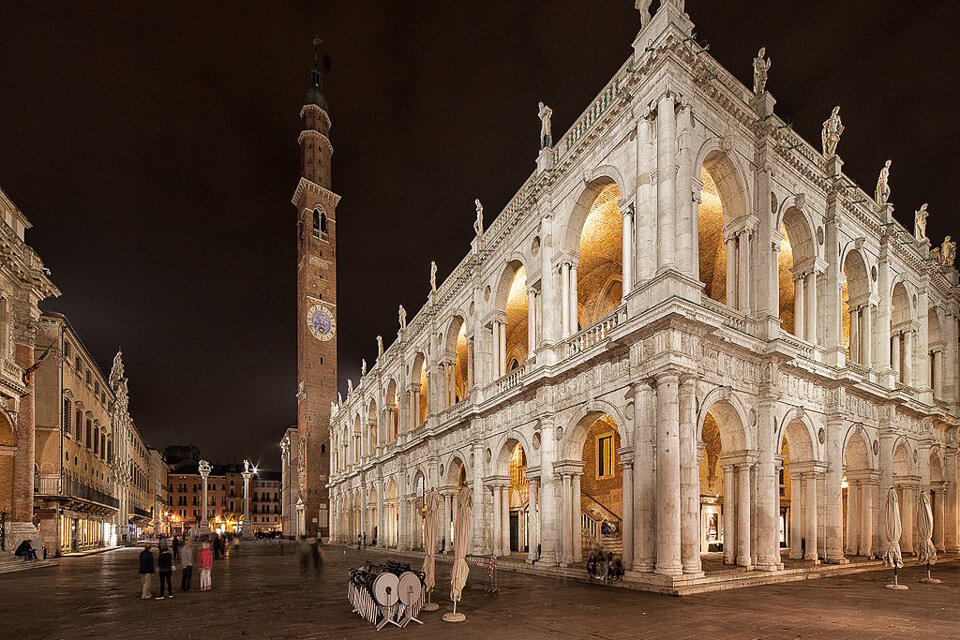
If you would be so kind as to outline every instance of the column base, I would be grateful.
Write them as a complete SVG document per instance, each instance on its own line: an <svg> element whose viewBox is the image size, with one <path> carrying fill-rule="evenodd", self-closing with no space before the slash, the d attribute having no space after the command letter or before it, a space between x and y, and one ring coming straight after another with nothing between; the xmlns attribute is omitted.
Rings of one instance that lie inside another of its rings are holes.
<svg viewBox="0 0 960 640"><path fill-rule="evenodd" d="M759 562L753 566L754 570L761 571L772 572L781 571L784 569L784 565L782 563L770 562Z"/></svg>
<svg viewBox="0 0 960 640"><path fill-rule="evenodd" d="M837 558L837 557L832 558L828 557L825 562L827 564L836 565L840 565L849 563L849 559L845 557L841 557Z"/></svg>
<svg viewBox="0 0 960 640"><path fill-rule="evenodd" d="M743 564L739 563L735 566L739 566L741 568L749 571L754 569L754 565L749 563Z"/></svg>
<svg viewBox="0 0 960 640"><path fill-rule="evenodd" d="M684 571L682 574L683 578L695 579L704 577L705 573L701 570L690 572Z"/></svg>
<svg viewBox="0 0 960 640"><path fill-rule="evenodd" d="M553 552L541 552L540 558L535 562L539 566L557 566L558 564L557 558Z"/></svg>
<svg viewBox="0 0 960 640"><path fill-rule="evenodd" d="M7 551L11 553L15 551L20 544L25 540L30 540L33 547L40 555L42 547L42 541L35 527L32 522L12 522L6 524L5 544Z"/></svg>
<svg viewBox="0 0 960 640"><path fill-rule="evenodd" d="M683 575L682 565L670 565L666 566L657 566L653 572L658 575L671 576L679 576Z"/></svg>
<svg viewBox="0 0 960 640"><path fill-rule="evenodd" d="M814 565L818 565L821 564L819 557L805 557L804 560L808 561L812 561Z"/></svg>

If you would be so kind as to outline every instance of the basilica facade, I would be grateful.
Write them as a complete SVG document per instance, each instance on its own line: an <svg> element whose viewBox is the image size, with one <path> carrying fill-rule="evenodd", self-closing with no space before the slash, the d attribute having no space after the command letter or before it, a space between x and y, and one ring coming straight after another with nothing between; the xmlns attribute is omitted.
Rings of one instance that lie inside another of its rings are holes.
<svg viewBox="0 0 960 640"><path fill-rule="evenodd" d="M442 494L440 544L449 549L455 519L453 494L465 485L474 491L473 553L519 556L538 566L571 565L596 548L621 554L629 575L670 584L702 576L707 561L776 573L787 563L839 563L883 553L883 503L892 487L902 500L904 551L916 549L916 510L923 493L932 499L935 543L940 550L957 551L958 290L952 242L931 250L921 207L912 233L895 221L886 165L870 195L842 172L842 125L838 109L825 121L820 149L803 140L777 115L765 84L769 64L762 50L754 62L754 87L745 87L697 44L682 0L664 0L653 17L641 6L642 25L631 56L563 136L552 138L549 108L541 105L541 146L536 169L486 229L479 201L472 250L441 284L432 281L426 305L408 321L401 307L398 333L348 394L330 408L330 536L344 543L363 533L378 545L412 550L423 546L423 496L434 487Z"/></svg>

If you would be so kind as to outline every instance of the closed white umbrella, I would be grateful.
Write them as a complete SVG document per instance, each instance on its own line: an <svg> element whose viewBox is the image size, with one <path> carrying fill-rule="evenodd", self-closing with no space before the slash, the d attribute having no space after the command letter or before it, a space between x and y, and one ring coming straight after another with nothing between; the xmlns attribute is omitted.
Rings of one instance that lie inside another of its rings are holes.
<svg viewBox="0 0 960 640"><path fill-rule="evenodd" d="M902 532L898 499L896 489L891 487L888 492L885 505L884 516L884 531L886 539L886 546L883 556L884 561L894 568L894 584L884 585L889 589L907 589L907 586L898 584L898 570L902 565L902 556L899 542Z"/></svg>
<svg viewBox="0 0 960 640"><path fill-rule="evenodd" d="M422 608L427 611L435 611L440 607L431 601L431 596L435 583L435 573L438 520L440 496L436 489L432 489L426 497L425 530L425 554L423 566L424 580L424 586L427 593L428 601Z"/></svg>
<svg viewBox="0 0 960 640"><path fill-rule="evenodd" d="M920 582L933 583L940 583L940 579L934 579L930 577L930 565L935 564L936 560L936 548L932 541L933 529L933 516L929 496L926 491L921 491L918 504L917 523L918 532L920 540L918 551L918 557L920 562L925 562L927 566L927 577Z"/></svg>
<svg viewBox="0 0 960 640"><path fill-rule="evenodd" d="M466 582L469 571L469 567L466 561L466 556L471 540L471 528L473 505L473 494L469 487L463 486L457 496L457 514L455 523L454 542L454 561L451 578L451 599L454 603L453 612L444 615L443 620L449 622L461 622L467 619L465 615L456 611L456 606L462 595L462 590Z"/></svg>

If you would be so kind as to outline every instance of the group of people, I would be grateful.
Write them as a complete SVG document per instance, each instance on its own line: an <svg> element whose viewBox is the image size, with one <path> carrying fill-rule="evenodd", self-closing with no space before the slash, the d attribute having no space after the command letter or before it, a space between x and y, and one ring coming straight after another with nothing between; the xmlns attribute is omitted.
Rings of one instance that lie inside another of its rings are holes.
<svg viewBox="0 0 960 640"><path fill-rule="evenodd" d="M624 569L621 559L609 551L606 555L601 551L594 551L589 555L586 566L589 577L603 580L604 582L623 579Z"/></svg>
<svg viewBox="0 0 960 640"><path fill-rule="evenodd" d="M324 559L324 553L320 546L319 538L309 541L306 536L301 535L298 540L297 548L300 564L300 572L301 576L306 577L312 559L315 577L319 579L321 567ZM281 543L281 554L282 552L282 541Z"/></svg>
<svg viewBox="0 0 960 640"><path fill-rule="evenodd" d="M142 584L141 599L150 599L154 573L159 574L160 590L156 599L173 598L172 575L177 568L177 562L181 567L181 592L190 591L194 561L192 544L190 538L179 539L176 535L170 545L165 539L161 539L158 545L159 551L155 559L151 543L145 543L143 551L139 555L139 572ZM200 591L208 591L213 587L211 578L214 556L210 543L204 541L196 560L200 570Z"/></svg>

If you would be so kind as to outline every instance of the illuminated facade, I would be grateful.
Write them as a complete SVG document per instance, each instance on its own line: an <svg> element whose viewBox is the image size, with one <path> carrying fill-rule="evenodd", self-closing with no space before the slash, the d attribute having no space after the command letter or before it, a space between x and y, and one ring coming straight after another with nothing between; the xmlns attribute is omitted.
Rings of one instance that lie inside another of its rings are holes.
<svg viewBox="0 0 960 640"><path fill-rule="evenodd" d="M825 122L823 151L804 141L775 113L771 94L746 88L696 43L682 0L664 0L655 16L645 16L631 56L564 136L553 142L547 121L536 170L486 230L480 226L471 250L408 324L401 313L399 334L336 409L330 425L332 537L348 543L361 531L384 546L422 547L422 494L433 487L442 492L442 538L454 520L452 495L464 484L474 491L474 552L518 556L538 566L571 565L596 548L622 555L630 579L667 592L696 580L720 563L751 571L780 572L783 567L875 557L882 551L882 501L892 487L902 496L905 551L915 550L915 512L921 491L932 497L937 548L957 551L958 286L949 243L933 252L921 229L912 234L894 221L883 188L871 196L851 182L828 142L836 122Z"/></svg>

